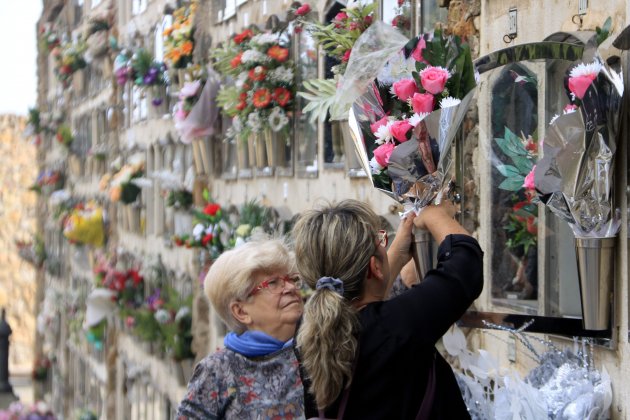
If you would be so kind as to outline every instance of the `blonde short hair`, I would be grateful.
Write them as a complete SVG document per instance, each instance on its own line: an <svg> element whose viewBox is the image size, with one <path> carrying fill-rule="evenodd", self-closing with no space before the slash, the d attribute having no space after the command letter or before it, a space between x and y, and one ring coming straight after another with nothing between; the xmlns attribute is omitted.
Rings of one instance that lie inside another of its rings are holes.
<svg viewBox="0 0 630 420"><path fill-rule="evenodd" d="M268 239L249 242L236 248L225 252L214 261L205 278L204 289L206 295L215 310L231 330L239 334L245 331L246 327L235 319L232 315L230 304L235 301L247 299L249 293L256 285L255 277L259 274L269 274L276 271L283 270L290 272L295 271L294 255L283 239Z"/></svg>

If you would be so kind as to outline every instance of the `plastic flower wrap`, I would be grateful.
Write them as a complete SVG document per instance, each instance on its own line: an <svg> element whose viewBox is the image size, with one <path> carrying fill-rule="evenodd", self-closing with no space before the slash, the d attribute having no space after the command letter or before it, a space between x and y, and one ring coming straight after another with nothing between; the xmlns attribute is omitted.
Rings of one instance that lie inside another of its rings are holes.
<svg viewBox="0 0 630 420"><path fill-rule="evenodd" d="M103 221L103 209L94 202L87 202L89 203L77 205L66 218L64 222L63 231L64 236L70 240L78 243L100 247L104 244L105 236Z"/></svg>
<svg viewBox="0 0 630 420"><path fill-rule="evenodd" d="M172 25L166 28L163 33L164 39L164 58L169 68L180 69L186 68L187 64L192 63L192 56L194 45L194 38L193 40L194 29L193 25L195 13L198 6L198 2L194 1L193 2L174 11Z"/></svg>
<svg viewBox="0 0 630 420"><path fill-rule="evenodd" d="M219 112L216 99L220 86L220 76L212 69L199 68L196 72L191 73L194 78L195 73L199 78L193 80L185 83L179 94L179 100L175 106L174 111L175 127L180 136L180 140L185 144L189 144L193 139L210 135L214 132L214 128Z"/></svg>
<svg viewBox="0 0 630 420"><path fill-rule="evenodd" d="M559 349L550 342L539 340L549 348L546 352L539 354L530 342L530 338L520 331L501 328L511 332L529 351L537 364L523 379L515 369L502 367L494 356L482 349L472 352L466 348L466 337L456 325L443 336L443 343L447 353L458 361L459 368L454 371L472 420L497 419L501 420L520 419L527 420L550 419L577 420L586 419L609 419L612 400L612 391L610 378L605 368L601 371L594 368L592 359L588 355L586 344L575 342L573 348Z"/></svg>
<svg viewBox="0 0 630 420"><path fill-rule="evenodd" d="M234 84L224 84L217 95L217 101L227 115L233 117L233 125L230 133L244 141L253 133L260 133L267 129L276 132L288 133L291 126L290 121L293 111L293 100L295 95L294 64L289 58L289 35L284 32L266 32L256 33L249 28L229 39L224 48L214 50L212 54L217 61L216 69L226 77L234 80Z"/></svg>
<svg viewBox="0 0 630 420"><path fill-rule="evenodd" d="M438 30L433 36L421 35L405 44L404 48L396 50L393 55L383 57L383 50L373 46L381 44L381 40L395 38L396 30L385 25L375 23L357 43L362 49L356 49L340 90L350 97L360 93L350 110L349 122L361 163L375 187L416 211L430 203L442 189L452 165L450 150L455 135L472 99L476 83L469 47L454 36L446 37ZM376 72L376 79L369 75Z"/></svg>
<svg viewBox="0 0 630 420"><path fill-rule="evenodd" d="M623 81L620 69L611 69L597 53L592 62L580 63L569 70L566 80L568 102L562 114L553 118L548 128L543 144L543 156L527 180L538 192L541 200L555 214L569 224L575 236L581 238L590 237L599 238L616 236L620 226L620 218L613 206L613 170L623 91Z"/></svg>

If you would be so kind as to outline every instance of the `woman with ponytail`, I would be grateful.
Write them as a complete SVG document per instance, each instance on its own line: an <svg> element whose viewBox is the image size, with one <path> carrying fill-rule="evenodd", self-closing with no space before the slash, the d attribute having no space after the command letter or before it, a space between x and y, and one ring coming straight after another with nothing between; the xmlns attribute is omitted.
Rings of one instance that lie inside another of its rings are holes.
<svg viewBox="0 0 630 420"><path fill-rule="evenodd" d="M424 208L418 216L402 220L395 239L386 252L387 236L385 231L379 230L379 217L365 204L352 199L302 214L293 230L297 268L301 277L315 291L306 304L296 339L304 375L307 417L359 419L460 419L469 417L451 368L435 349L436 342L465 311L479 295L483 286L482 262L483 254L478 244L453 217L456 208L448 201ZM413 226L429 230L439 246L437 267L429 271L421 283L393 299L385 300L396 276L410 258L411 231Z"/></svg>

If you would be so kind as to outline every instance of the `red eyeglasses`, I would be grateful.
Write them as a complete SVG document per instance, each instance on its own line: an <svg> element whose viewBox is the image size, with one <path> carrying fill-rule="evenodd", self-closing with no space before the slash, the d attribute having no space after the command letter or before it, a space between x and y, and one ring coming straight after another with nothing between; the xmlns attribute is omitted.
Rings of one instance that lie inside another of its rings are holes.
<svg viewBox="0 0 630 420"><path fill-rule="evenodd" d="M378 241L378 245L382 247L387 247L388 243L388 235L386 230L379 230L377 236Z"/></svg>
<svg viewBox="0 0 630 420"><path fill-rule="evenodd" d="M263 281L256 286L249 294L248 296L254 295L262 290L266 290L273 294L281 294L285 290L287 282L292 285L298 289L302 287L302 281L298 273L293 273L283 276L276 276Z"/></svg>

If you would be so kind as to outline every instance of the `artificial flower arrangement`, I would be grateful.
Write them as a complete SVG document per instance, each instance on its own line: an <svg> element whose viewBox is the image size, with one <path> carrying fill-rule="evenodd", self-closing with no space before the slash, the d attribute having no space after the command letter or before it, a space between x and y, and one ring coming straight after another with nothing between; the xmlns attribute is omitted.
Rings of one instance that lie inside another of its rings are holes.
<svg viewBox="0 0 630 420"><path fill-rule="evenodd" d="M224 84L217 97L218 102L228 116L233 117L233 125L228 136L246 142L251 135L270 132L281 133L287 138L290 127L290 118L293 113L293 101L295 93L294 77L295 73L294 64L289 57L289 36L284 32L258 32L253 29L247 29L230 38L223 47L212 51L217 70L225 76L236 80L233 85Z"/></svg>
<svg viewBox="0 0 630 420"><path fill-rule="evenodd" d="M58 80L62 83L64 87L69 87L72 76L74 73L86 67L87 63L84 57L87 47L86 43L81 39L79 39L75 42L69 42L63 43L52 50L52 54L55 60L55 65L54 72Z"/></svg>
<svg viewBox="0 0 630 420"><path fill-rule="evenodd" d="M74 140L74 136L71 129L69 125L64 123L59 125L57 129L55 137L57 142L62 145L69 149L70 149L71 145Z"/></svg>
<svg viewBox="0 0 630 420"><path fill-rule="evenodd" d="M64 219L63 224L63 235L71 242L99 247L103 246L105 239L105 235L103 213L102 207L92 201L84 203L80 203L75 206Z"/></svg>
<svg viewBox="0 0 630 420"><path fill-rule="evenodd" d="M46 355L40 355L35 359L33 369L31 375L32 379L36 381L46 381L49 375L49 371L52 365L51 360Z"/></svg>
<svg viewBox="0 0 630 420"><path fill-rule="evenodd" d="M499 189L512 192L512 206L508 211L508 222L503 226L508 236L506 244L509 249L526 254L531 246L535 246L537 242L537 229L538 209L534 200L536 193L533 184L533 176L531 172L537 161L538 143L532 136L524 137L519 137L506 127L504 137L494 138L495 142L504 155L510 159L511 163L500 163L495 166L505 179L498 185Z"/></svg>
<svg viewBox="0 0 630 420"><path fill-rule="evenodd" d="M358 2L351 2L334 17L331 23L327 25L317 21L312 18L310 5L302 4L295 2L292 11L298 22L314 39L318 46L322 48L327 56L338 63L331 68L334 77L327 79L304 80L303 84L305 91L297 93L309 102L303 109L303 113L310 113L311 123L317 120L324 121L334 101L338 83L344 74L354 46L357 40L365 30L371 26L375 18L375 3L362 4Z"/></svg>
<svg viewBox="0 0 630 420"><path fill-rule="evenodd" d="M46 260L47 256L43 239L38 235L34 235L32 240L27 242L27 241L16 240L15 244L18 250L18 254L21 258L30 263L37 268L41 268Z"/></svg>
<svg viewBox="0 0 630 420"><path fill-rule="evenodd" d="M46 23L41 26L40 31L40 47L47 53L52 52L55 48L59 46L61 42L59 36L55 30L54 31L54 26L50 23Z"/></svg>
<svg viewBox="0 0 630 420"><path fill-rule="evenodd" d="M196 65L191 65L186 70L183 77L182 86L178 94L178 101L173 110L173 114L176 126L184 122L197 102L200 98L204 87L208 77L208 72L204 66Z"/></svg>
<svg viewBox="0 0 630 420"><path fill-rule="evenodd" d="M25 405L19 401L15 401L10 404L6 410L0 410L0 419L5 420L56 420L57 418L48 404L43 401L38 401L31 405Z"/></svg>
<svg viewBox="0 0 630 420"><path fill-rule="evenodd" d="M173 12L173 21L172 25L166 28L163 33L164 41L164 58L169 68L176 69L183 69L192 63L192 56L194 45L194 26L193 26L195 14L198 5L198 1L192 1L191 3L178 9Z"/></svg>
<svg viewBox="0 0 630 420"><path fill-rule="evenodd" d="M45 193L49 194L51 192L63 188L64 182L64 176L62 172L57 170L43 170L38 176L34 184L30 188L29 186L29 190L37 192L38 194Z"/></svg>
<svg viewBox="0 0 630 420"><path fill-rule="evenodd" d="M113 298L120 308L136 308L142 305L144 298L144 279L137 268L122 269L117 267L111 262L101 257L94 268L95 284L97 288L104 288L114 292Z"/></svg>
<svg viewBox="0 0 630 420"><path fill-rule="evenodd" d="M129 59L127 50L122 50L115 59L114 68L118 84L123 85L129 81L138 86L158 86L167 84L167 79L165 75L166 65L161 62L155 61L150 52L143 48L138 48Z"/></svg>
<svg viewBox="0 0 630 420"><path fill-rule="evenodd" d="M250 240L251 237L261 234L273 233L274 228L271 223L273 219L271 209L261 205L255 200L252 200L243 204L240 209L236 223L228 242L229 248L236 247Z"/></svg>
<svg viewBox="0 0 630 420"><path fill-rule="evenodd" d="M212 259L216 258L222 253L225 248L225 244L222 238L229 229L224 217L221 206L210 199L208 191L205 189L203 195L206 203L202 209L193 209L194 218L193 227L191 234L179 235L175 235L172 239L176 246L182 246L188 248L204 248L210 252Z"/></svg>
<svg viewBox="0 0 630 420"><path fill-rule="evenodd" d="M144 173L144 157L140 154L133 155L129 162L121 167L117 172L112 175L108 173L103 176L100 181L100 190L109 189L109 197L112 202L120 202L124 204L131 204L135 202L142 189L136 184Z"/></svg>

